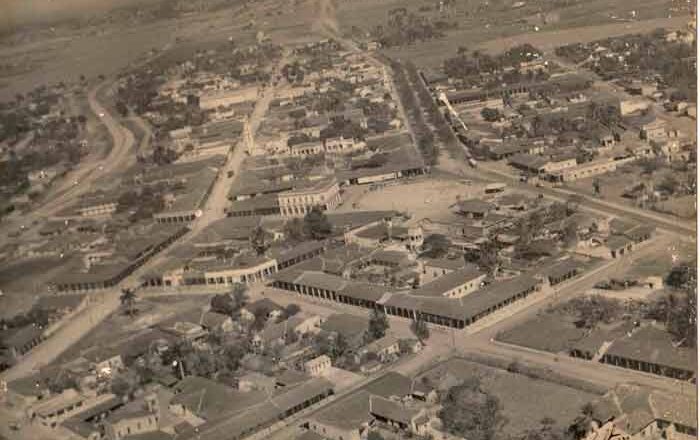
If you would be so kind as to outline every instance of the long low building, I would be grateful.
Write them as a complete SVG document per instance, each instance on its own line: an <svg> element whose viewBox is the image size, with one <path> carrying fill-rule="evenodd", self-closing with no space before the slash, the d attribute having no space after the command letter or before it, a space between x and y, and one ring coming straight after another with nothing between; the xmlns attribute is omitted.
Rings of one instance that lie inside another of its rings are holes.
<svg viewBox="0 0 700 440"><path fill-rule="evenodd" d="M542 282L533 276L523 275L509 280L496 282L488 286L458 297L443 296L444 293L431 291L429 295L420 295L425 289L396 291L383 286L360 283L337 276L318 271L306 271L290 269L276 273L271 278L274 287L325 300L372 309L382 309L386 314L412 319L420 317L429 323L456 328L463 328L507 305L526 297L539 289ZM445 285L445 293L449 294L458 284L451 281ZM465 283L474 282L474 273L465 274ZM434 284L438 288L445 283Z"/></svg>
<svg viewBox="0 0 700 440"><path fill-rule="evenodd" d="M190 231L187 227L174 225L163 226L156 229L150 229L148 235L117 237L114 240L118 247L117 252L105 261L85 267L70 269L58 276L49 283L51 287L60 292L73 291L86 291L104 289L116 286L124 279L142 266L153 257Z"/></svg>
<svg viewBox="0 0 700 440"><path fill-rule="evenodd" d="M222 416L216 420L208 421L194 429L189 429L182 432L179 437L183 439L210 440L216 440L224 438L234 440L240 440L251 436L256 433L263 435L268 434L270 428L277 423L302 411L320 402L334 394L333 385L325 379L313 378L277 395L271 397L263 403L254 406L248 409L226 417Z"/></svg>

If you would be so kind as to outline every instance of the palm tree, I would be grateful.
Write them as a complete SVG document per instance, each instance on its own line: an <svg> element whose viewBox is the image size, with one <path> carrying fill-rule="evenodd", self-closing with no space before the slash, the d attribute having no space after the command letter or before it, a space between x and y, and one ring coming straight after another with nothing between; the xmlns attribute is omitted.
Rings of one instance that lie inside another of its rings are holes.
<svg viewBox="0 0 700 440"><path fill-rule="evenodd" d="M136 295L133 289L127 288L123 288L121 294L120 299L122 306L126 307L127 312L129 316L133 317L136 311L135 306L136 299Z"/></svg>

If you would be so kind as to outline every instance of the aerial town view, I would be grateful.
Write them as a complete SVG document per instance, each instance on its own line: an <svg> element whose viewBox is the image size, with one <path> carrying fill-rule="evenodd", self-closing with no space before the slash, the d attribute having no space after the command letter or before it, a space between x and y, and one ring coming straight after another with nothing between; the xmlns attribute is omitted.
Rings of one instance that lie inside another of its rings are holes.
<svg viewBox="0 0 700 440"><path fill-rule="evenodd" d="M0 0L0 440L697 440L697 76L696 3L683 0Z"/></svg>

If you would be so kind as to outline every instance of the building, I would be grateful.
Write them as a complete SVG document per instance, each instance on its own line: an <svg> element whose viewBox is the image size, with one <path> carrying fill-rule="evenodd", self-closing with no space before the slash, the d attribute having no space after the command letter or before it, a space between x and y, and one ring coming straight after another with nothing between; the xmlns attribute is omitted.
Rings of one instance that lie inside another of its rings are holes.
<svg viewBox="0 0 700 440"><path fill-rule="evenodd" d="M321 355L304 363L303 368L304 372L312 376L320 376L324 375L327 370L331 367L331 359L326 355Z"/></svg>
<svg viewBox="0 0 700 440"><path fill-rule="evenodd" d="M64 420L80 411L85 403L86 398L74 389L70 388L65 390L61 393L42 400L29 408L28 412L31 417L35 417L44 427L54 428Z"/></svg>
<svg viewBox="0 0 700 440"><path fill-rule="evenodd" d="M159 423L161 415L157 397L155 394L150 394L144 397L143 401L138 400L133 401L111 413L104 421L105 434L108 440L123 440L135 435L158 432L159 430Z"/></svg>
<svg viewBox="0 0 700 440"><path fill-rule="evenodd" d="M314 208L317 207L323 211L334 210L341 202L340 188L335 178L328 178L315 181L309 181L290 190L279 194L278 197L278 202L282 216L287 217L304 216Z"/></svg>
<svg viewBox="0 0 700 440"><path fill-rule="evenodd" d="M671 395L662 391L629 384L624 384L616 387L592 402L592 429L584 440L602 440L612 438L616 435L622 438L633 440L641 440L647 438L659 438L679 440L684 439L697 438L697 400L695 396L689 396L679 393Z"/></svg>
<svg viewBox="0 0 700 440"><path fill-rule="evenodd" d="M206 110L216 109L220 107L226 107L248 101L253 101L257 99L259 93L258 88L253 86L253 87L238 88L222 90L214 90L203 93L199 97L199 104L201 109Z"/></svg>
<svg viewBox="0 0 700 440"><path fill-rule="evenodd" d="M468 268L465 272L459 271L443 276L444 280L438 279L417 289L404 292L395 292L386 287L355 282L338 276L316 271L307 271L290 269L279 272L273 276L273 286L300 294L312 296L321 300L330 301L372 309L380 308L390 315L413 319L420 317L429 323L456 328L463 328L496 311L528 296L540 288L541 281L530 274L524 274L508 280L495 282L488 286L482 288L480 279L483 275Z"/></svg>
<svg viewBox="0 0 700 440"><path fill-rule="evenodd" d="M695 370L697 355L696 350L677 347L670 334L666 331L653 325L647 325L633 332L630 337L621 338L613 342L602 357L601 362L617 366L669 377L681 380L688 380L696 376Z"/></svg>
<svg viewBox="0 0 700 440"><path fill-rule="evenodd" d="M641 127L640 134L640 138L646 140L650 142L655 141L661 141L665 140L668 136L667 130L667 126L665 122L660 120L656 120L650 123L645 124Z"/></svg>
<svg viewBox="0 0 700 440"><path fill-rule="evenodd" d="M550 173L547 177L548 180L559 182L568 182L613 172L617 169L618 162L613 159L602 158L561 170Z"/></svg>
<svg viewBox="0 0 700 440"><path fill-rule="evenodd" d="M215 420L210 420L198 426L196 430L192 429L183 432L178 438L184 440L217 440L223 438L231 440L241 440L257 433L262 439L269 433L272 426L322 401L333 394L333 384L321 378L314 378L289 388L284 388L279 393L268 398L264 394L262 401L254 405L248 403L246 408L236 405L231 409L231 402L219 402L226 412L222 417Z"/></svg>
<svg viewBox="0 0 700 440"><path fill-rule="evenodd" d="M442 297L449 298L460 298L470 294L480 288L487 275L480 271L473 265L469 265L458 269L452 270L440 276L410 292L414 296Z"/></svg>
<svg viewBox="0 0 700 440"><path fill-rule="evenodd" d="M493 205L480 199L469 199L457 202L457 209L458 213L472 219L481 219L485 217L488 213L497 207Z"/></svg>
<svg viewBox="0 0 700 440"><path fill-rule="evenodd" d="M83 217L96 217L109 216L116 212L118 205L117 201L106 197L91 197L82 199L76 208L76 212Z"/></svg>
<svg viewBox="0 0 700 440"><path fill-rule="evenodd" d="M417 406L410 406L379 396L371 396L369 403L369 412L376 422L383 424L390 428L406 433L414 435L425 435L428 431L429 418L425 409Z"/></svg>
<svg viewBox="0 0 700 440"><path fill-rule="evenodd" d="M370 355L381 362L387 362L398 356L400 352L399 340L393 336L385 335L383 337L371 342L357 351L358 358L358 362L364 357Z"/></svg>

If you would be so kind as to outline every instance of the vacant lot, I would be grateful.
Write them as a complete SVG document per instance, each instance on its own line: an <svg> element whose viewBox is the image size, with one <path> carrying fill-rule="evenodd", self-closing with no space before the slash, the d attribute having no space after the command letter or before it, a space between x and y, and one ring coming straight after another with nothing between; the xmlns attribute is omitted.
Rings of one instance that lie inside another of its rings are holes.
<svg viewBox="0 0 700 440"><path fill-rule="evenodd" d="M696 244L689 241L678 238L673 238L669 237L667 244L662 252L635 260L624 272L620 274L620 278L641 279L652 276L658 276L665 277L674 265L683 262L692 261L696 256Z"/></svg>
<svg viewBox="0 0 700 440"><path fill-rule="evenodd" d="M567 352L571 347L573 343L582 339L585 335L585 330L574 327L574 318L569 315L557 312L550 312L542 311L534 318L510 329L498 336L498 340L512 344L530 348L554 353Z"/></svg>
<svg viewBox="0 0 700 440"><path fill-rule="evenodd" d="M539 428L541 419L547 417L553 419L557 427L567 427L580 412L581 407L586 403L597 397L593 394L568 387L488 367L461 359L452 359L423 374L430 378L434 383L438 383L446 375L450 375L459 380L476 376L480 378L483 387L489 392L498 397L508 420L503 429L504 433L511 435L517 435L526 430Z"/></svg>
<svg viewBox="0 0 700 440"><path fill-rule="evenodd" d="M14 315L29 308L34 301L38 293L46 292L46 283L61 270L66 261L59 258L40 258L4 265L0 270L0 289L4 293L0 298L0 318Z"/></svg>
<svg viewBox="0 0 700 440"><path fill-rule="evenodd" d="M483 187L477 184L469 185L457 181L432 178L428 180L423 179L412 181L401 181L393 182L388 186L374 190L369 186L358 187L357 191L364 191L351 201L356 203L359 210L391 210L404 211L413 215L414 220L420 220L426 218L436 221L454 218L450 207L456 203L459 197L465 198L476 197L483 192ZM351 206L347 202L346 207Z"/></svg>

